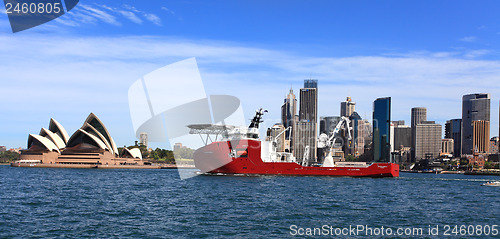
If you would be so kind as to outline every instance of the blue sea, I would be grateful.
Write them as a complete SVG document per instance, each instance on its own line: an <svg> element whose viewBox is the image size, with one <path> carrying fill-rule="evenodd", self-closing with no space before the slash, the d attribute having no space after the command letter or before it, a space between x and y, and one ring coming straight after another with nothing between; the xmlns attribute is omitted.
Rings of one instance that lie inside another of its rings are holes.
<svg viewBox="0 0 500 239"><path fill-rule="evenodd" d="M486 181L499 179L493 176L444 175L401 173L400 178L357 178L262 176L254 177L232 176L198 176L184 180L179 179L177 170L171 169L148 170L132 169L71 169L15 168L8 166L0 166L0 238L240 238L420 238L499 238L500 212L500 187L479 186Z"/></svg>

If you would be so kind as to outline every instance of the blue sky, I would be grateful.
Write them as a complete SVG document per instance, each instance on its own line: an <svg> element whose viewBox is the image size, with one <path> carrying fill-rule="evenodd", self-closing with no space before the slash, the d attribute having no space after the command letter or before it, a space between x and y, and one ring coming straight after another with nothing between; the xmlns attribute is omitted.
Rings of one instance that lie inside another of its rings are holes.
<svg viewBox="0 0 500 239"><path fill-rule="evenodd" d="M357 104L357 110L362 117L370 118L374 98L392 96L392 118L409 121L411 107L423 106L428 108L428 118L442 124L448 119L461 117L461 98L464 94L480 92L492 93L491 136L498 136L498 113L500 94L500 4L496 1L234 1L83 1L74 9L55 21L16 34L12 34L3 6L0 11L0 70L1 74L0 103L0 144L9 147L25 147L28 133L38 133L41 127L47 127L50 117L55 117L72 135L90 112L96 113L103 121L119 146L132 144L135 139L128 108L127 95L128 87L142 76L160 67L191 57L196 57L207 94L231 94L241 99L246 118L250 118L256 108L263 107L269 110L266 127L278 120L283 97L292 85L296 92L302 85L303 79L311 77L319 80L319 115L338 115L340 102L350 95Z"/></svg>

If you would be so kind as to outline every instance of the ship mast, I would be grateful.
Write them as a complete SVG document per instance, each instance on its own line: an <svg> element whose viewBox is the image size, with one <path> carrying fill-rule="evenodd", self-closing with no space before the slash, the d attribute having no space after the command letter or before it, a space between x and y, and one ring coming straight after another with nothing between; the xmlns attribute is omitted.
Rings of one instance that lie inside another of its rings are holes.
<svg viewBox="0 0 500 239"><path fill-rule="evenodd" d="M263 122L262 117L265 112L269 112L267 110L263 110L261 107L260 109L256 110L256 113L251 122L248 128L247 138L255 138L255 139L259 138L258 127L259 129L259 124Z"/></svg>

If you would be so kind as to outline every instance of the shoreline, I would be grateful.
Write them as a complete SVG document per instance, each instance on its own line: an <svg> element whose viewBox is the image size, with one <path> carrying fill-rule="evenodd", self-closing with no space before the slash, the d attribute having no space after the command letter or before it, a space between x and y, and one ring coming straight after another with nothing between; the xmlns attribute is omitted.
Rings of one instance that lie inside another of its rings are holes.
<svg viewBox="0 0 500 239"><path fill-rule="evenodd" d="M41 168L73 168L104 169L196 169L195 165L182 165L168 164L146 165L106 165L84 164L52 164L34 163L36 164L30 163L7 163L4 165L9 165L12 167L18 167Z"/></svg>

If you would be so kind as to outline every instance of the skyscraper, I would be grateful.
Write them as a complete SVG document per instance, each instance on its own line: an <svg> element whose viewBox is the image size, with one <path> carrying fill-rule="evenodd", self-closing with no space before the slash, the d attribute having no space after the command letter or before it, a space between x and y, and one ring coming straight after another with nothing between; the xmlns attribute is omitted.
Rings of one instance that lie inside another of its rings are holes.
<svg viewBox="0 0 500 239"><path fill-rule="evenodd" d="M479 139L474 138L488 134L489 137L490 105L490 94L482 93L463 95L462 108L462 147L461 154L473 154L475 146L474 143L482 141ZM488 123L476 123L476 132L474 132L474 121L488 121ZM483 131L485 132L478 132Z"/></svg>
<svg viewBox="0 0 500 239"><path fill-rule="evenodd" d="M351 115L355 110L355 105L356 103L352 101L351 97L347 97L346 101L342 102L341 103L340 111L340 116L348 117L352 116Z"/></svg>
<svg viewBox="0 0 500 239"><path fill-rule="evenodd" d="M295 122L293 141L294 156L298 159L303 158L304 153L307 146L309 147L309 157L302 159L311 162L316 160L317 156L317 121L318 95L317 80L304 80L304 88L300 89L299 118L299 122Z"/></svg>
<svg viewBox="0 0 500 239"><path fill-rule="evenodd" d="M306 120L312 122L317 122L317 120L318 96L317 88L306 88L306 86L310 86L313 85L317 86L317 84L307 83L305 81L304 85L305 87L300 89L300 101L299 116L299 120ZM311 80L305 80L308 81L313 81ZM317 82L317 80L313 80L315 81Z"/></svg>
<svg viewBox="0 0 500 239"><path fill-rule="evenodd" d="M456 157L460 157L461 155L461 143L462 131L461 133L462 127L462 119L451 119L446 122L445 129L445 138L449 139L453 139L453 156Z"/></svg>
<svg viewBox="0 0 500 239"><path fill-rule="evenodd" d="M411 120L412 138L411 145L412 159L415 163L416 155L415 151L416 139L416 126L422 122L427 120L427 109L424 107L415 107L411 109Z"/></svg>
<svg viewBox="0 0 500 239"><path fill-rule="evenodd" d="M293 128L293 122L294 122L297 109L297 100L293 92L293 88L290 88L290 91L286 98L284 99L284 103L281 108L282 112L281 116L282 120L282 123L285 128L285 129L292 125ZM288 141L291 137L291 132L292 134L294 130L285 132L285 137Z"/></svg>
<svg viewBox="0 0 500 239"><path fill-rule="evenodd" d="M415 158L417 161L421 159L434 159L440 156L442 141L441 139L442 135L442 126L439 124L437 124L433 121L424 121L416 125L415 144Z"/></svg>
<svg viewBox="0 0 500 239"><path fill-rule="evenodd" d="M390 138L391 106L391 100L390 96L385 98L379 98L374 101L373 108L373 142L374 162L390 162Z"/></svg>

